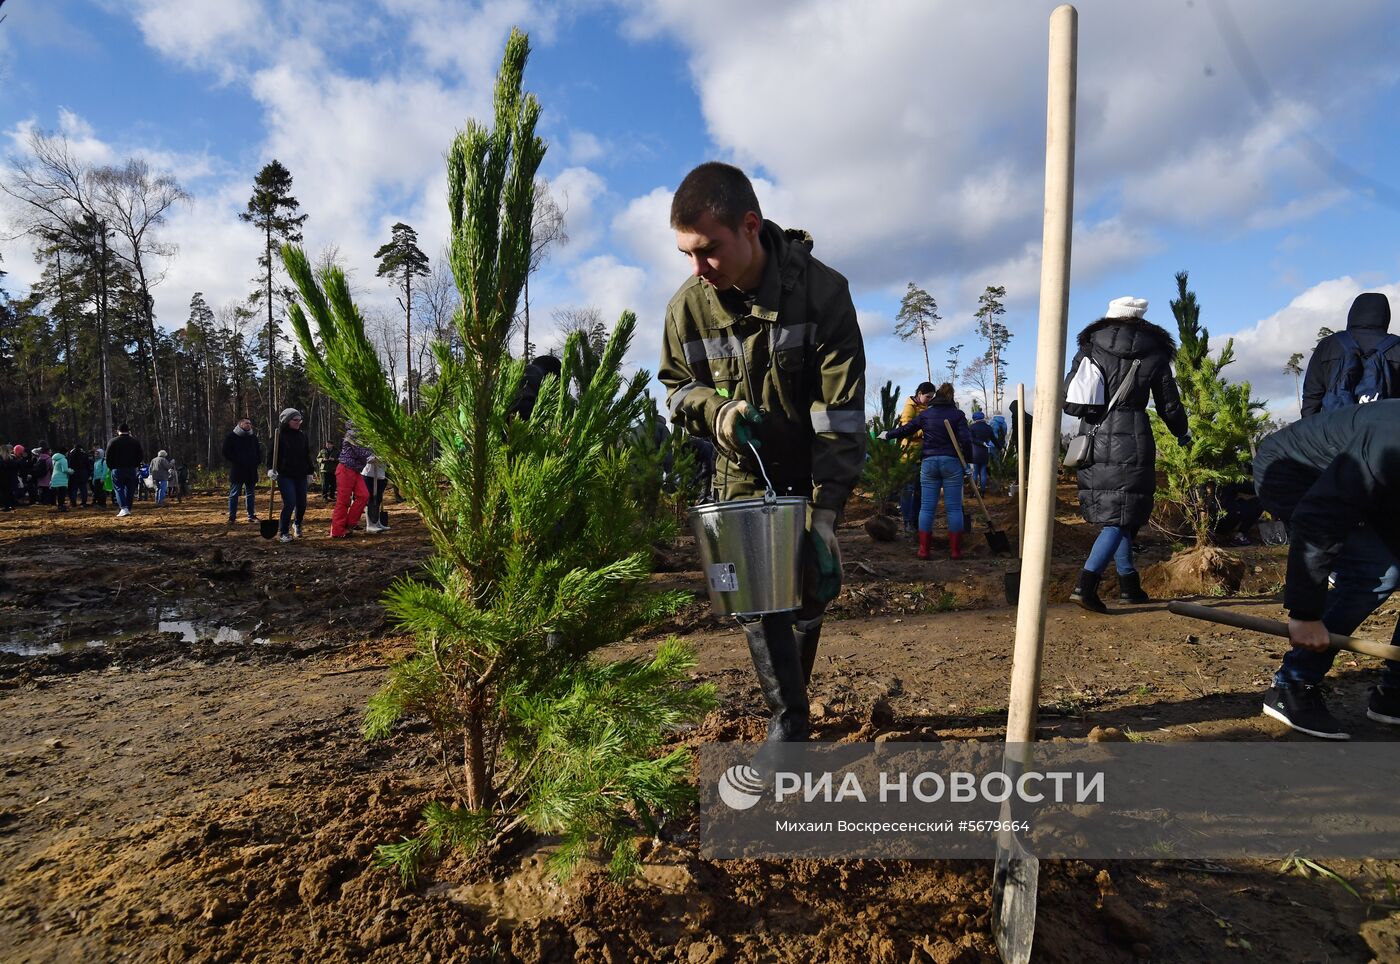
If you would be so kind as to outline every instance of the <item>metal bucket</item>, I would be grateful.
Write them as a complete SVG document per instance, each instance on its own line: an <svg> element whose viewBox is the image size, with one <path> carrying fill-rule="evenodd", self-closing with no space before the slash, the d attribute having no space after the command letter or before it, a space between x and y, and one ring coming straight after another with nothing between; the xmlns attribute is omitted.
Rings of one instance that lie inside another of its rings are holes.
<svg viewBox="0 0 1400 964"><path fill-rule="evenodd" d="M689 519L699 550L713 613L717 616L746 616L791 611L801 606L801 568L808 500L800 496L774 497L697 505L690 510Z"/></svg>

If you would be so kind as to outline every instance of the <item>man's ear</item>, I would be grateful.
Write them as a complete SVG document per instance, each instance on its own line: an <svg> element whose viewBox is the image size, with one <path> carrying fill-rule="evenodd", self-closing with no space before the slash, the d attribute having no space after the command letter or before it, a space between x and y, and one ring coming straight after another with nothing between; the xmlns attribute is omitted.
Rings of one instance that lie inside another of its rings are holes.
<svg viewBox="0 0 1400 964"><path fill-rule="evenodd" d="M756 237L762 226L762 220L756 212L750 210L746 212L741 223L745 234L751 237Z"/></svg>

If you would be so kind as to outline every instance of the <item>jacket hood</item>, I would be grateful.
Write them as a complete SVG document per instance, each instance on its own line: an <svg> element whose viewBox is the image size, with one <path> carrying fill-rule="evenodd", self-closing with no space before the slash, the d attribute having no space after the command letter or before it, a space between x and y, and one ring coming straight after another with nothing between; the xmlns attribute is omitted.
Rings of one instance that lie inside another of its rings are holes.
<svg viewBox="0 0 1400 964"><path fill-rule="evenodd" d="M1352 304L1348 314L1347 330L1372 330L1380 332L1388 332L1390 320L1390 308L1388 299L1384 294L1376 292L1367 292L1359 295Z"/></svg>
<svg viewBox="0 0 1400 964"><path fill-rule="evenodd" d="M1078 346L1085 351L1092 345L1119 357L1133 358L1145 356L1164 349L1174 353L1176 349L1175 340L1165 329L1147 320L1116 318L1102 318L1086 327L1078 336Z"/></svg>

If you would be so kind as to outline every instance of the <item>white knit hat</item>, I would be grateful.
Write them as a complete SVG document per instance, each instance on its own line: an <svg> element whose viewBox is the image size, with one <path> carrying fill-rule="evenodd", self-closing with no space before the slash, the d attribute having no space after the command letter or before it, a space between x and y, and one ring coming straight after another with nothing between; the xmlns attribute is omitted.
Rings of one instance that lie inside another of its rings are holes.
<svg viewBox="0 0 1400 964"><path fill-rule="evenodd" d="M1111 300L1104 317L1109 318L1144 318L1148 305L1148 300L1126 296Z"/></svg>

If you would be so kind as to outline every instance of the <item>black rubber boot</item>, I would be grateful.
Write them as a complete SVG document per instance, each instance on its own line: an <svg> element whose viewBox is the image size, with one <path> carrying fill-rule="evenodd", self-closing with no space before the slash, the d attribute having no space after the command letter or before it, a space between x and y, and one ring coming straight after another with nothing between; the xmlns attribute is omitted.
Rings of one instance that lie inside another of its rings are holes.
<svg viewBox="0 0 1400 964"><path fill-rule="evenodd" d="M743 625L751 656L762 691L772 713L767 738L769 742L802 742L807 740L809 712L802 662L790 614L773 614Z"/></svg>
<svg viewBox="0 0 1400 964"><path fill-rule="evenodd" d="M1119 573L1118 578L1119 592L1118 601L1138 604L1152 602L1151 598L1141 589L1140 574L1136 571L1127 574Z"/></svg>
<svg viewBox="0 0 1400 964"><path fill-rule="evenodd" d="M1104 614L1108 612L1107 608L1098 596L1098 587L1101 580L1101 575L1082 570L1077 584L1071 594L1071 600L1087 610L1100 614Z"/></svg>
<svg viewBox="0 0 1400 964"><path fill-rule="evenodd" d="M794 625L794 635L801 658L804 683L809 686L819 645L822 626L822 616L811 620L798 620Z"/></svg>

